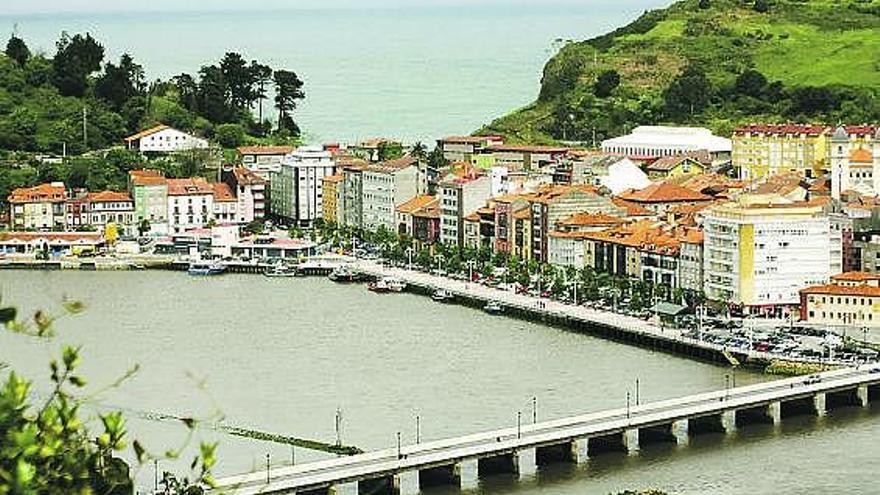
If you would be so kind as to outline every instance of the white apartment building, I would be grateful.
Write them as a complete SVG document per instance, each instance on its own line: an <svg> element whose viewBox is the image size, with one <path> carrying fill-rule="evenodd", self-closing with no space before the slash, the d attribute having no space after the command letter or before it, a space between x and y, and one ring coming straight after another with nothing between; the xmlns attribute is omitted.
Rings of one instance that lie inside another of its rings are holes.
<svg viewBox="0 0 880 495"><path fill-rule="evenodd" d="M323 202L323 179L336 173L336 164L330 153L319 146L304 146L287 155L282 162L281 170L271 181L271 210L274 215L302 227L311 227L318 218L322 218Z"/></svg>
<svg viewBox="0 0 880 495"><path fill-rule="evenodd" d="M209 145L208 141L170 127L165 125L160 125L125 138L127 149L137 149L141 152L151 152L168 153L198 149L207 149Z"/></svg>
<svg viewBox="0 0 880 495"><path fill-rule="evenodd" d="M203 178L192 178L190 179L167 179L167 207L168 227L170 233L180 233L190 229L201 228L214 217L214 187Z"/></svg>
<svg viewBox="0 0 880 495"><path fill-rule="evenodd" d="M136 233L135 210L134 202L130 194L110 191L89 193L86 199L87 203L86 220L87 224L101 229L110 223L116 224L119 232L130 235Z"/></svg>
<svg viewBox="0 0 880 495"><path fill-rule="evenodd" d="M238 223L249 223L256 220L263 220L266 216L267 182L255 172L245 167L239 167L225 166L221 175L222 181L230 187L237 200L237 216L235 220Z"/></svg>
<svg viewBox="0 0 880 495"><path fill-rule="evenodd" d="M383 226L390 231L395 231L395 209L419 194L420 176L417 159L410 157L406 157L399 159L370 165L363 171L362 196L362 227L373 232Z"/></svg>
<svg viewBox="0 0 880 495"><path fill-rule="evenodd" d="M463 218L483 206L491 196L492 179L473 167L464 167L464 168L450 172L441 180L438 186L438 194L440 201L440 241L446 244L464 246L464 229Z"/></svg>
<svg viewBox="0 0 880 495"><path fill-rule="evenodd" d="M732 141L726 138L713 135L709 129L692 127L638 126L630 134L605 140L601 144L602 151L606 153L615 153L638 159L651 159L703 150L708 151L713 162L729 160L732 152Z"/></svg>
<svg viewBox="0 0 880 495"><path fill-rule="evenodd" d="M774 312L780 315L783 307L797 305L800 301L798 291L804 287L827 283L830 274L831 258L830 222L820 205L808 202L787 203L762 197L742 196L738 201L709 209L704 215L704 290L710 299L741 305L748 312Z"/></svg>

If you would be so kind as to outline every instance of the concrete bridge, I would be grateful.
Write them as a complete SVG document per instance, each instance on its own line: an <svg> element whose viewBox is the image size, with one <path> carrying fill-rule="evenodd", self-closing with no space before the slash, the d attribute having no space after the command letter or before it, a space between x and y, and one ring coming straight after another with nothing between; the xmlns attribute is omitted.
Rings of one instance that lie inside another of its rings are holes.
<svg viewBox="0 0 880 495"><path fill-rule="evenodd" d="M824 373L813 379L800 377L694 395L675 399L486 432L294 466L218 480L218 488L240 494L285 494L322 495L334 493L338 485L356 483L358 494L395 495L400 493L400 474L417 473L419 486L460 485L463 463L475 462L478 476L518 472L520 453L534 453L536 465L561 462L578 463L587 458L611 452L632 452L649 443L686 443L688 437L714 432L723 433L754 422L774 424L794 415L824 415L827 410L843 407L866 407L869 401L880 399L880 368L866 366L861 369L848 368Z"/></svg>

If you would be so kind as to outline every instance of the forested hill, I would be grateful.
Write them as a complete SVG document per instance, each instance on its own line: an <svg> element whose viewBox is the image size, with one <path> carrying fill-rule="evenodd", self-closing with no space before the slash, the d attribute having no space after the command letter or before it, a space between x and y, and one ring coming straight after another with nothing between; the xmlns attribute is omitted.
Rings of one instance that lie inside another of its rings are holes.
<svg viewBox="0 0 880 495"><path fill-rule="evenodd" d="M787 121L864 122L880 120L880 0L682 0L665 9L649 11L630 24L605 35L585 41L568 43L546 65L537 102L495 121L477 132L502 134L512 141L539 142L557 140L591 141L621 134L640 124L664 123L704 125L724 134L742 122L762 121L773 122Z"/></svg>
<svg viewBox="0 0 880 495"><path fill-rule="evenodd" d="M124 137L160 122L216 140L228 147L251 139L284 139L300 134L291 114L304 95L302 82L293 71L269 67L256 61L249 61L237 53L228 53L218 62L205 64L196 75L182 74L167 81L147 81L143 67L129 54L124 55L118 60L106 60L104 46L89 34L63 35L57 41L55 53L48 55L33 53L24 39L12 35L0 57L0 151L45 152L59 154L65 149L71 155L120 145ZM277 109L278 123L273 125L261 118L259 107Z"/></svg>

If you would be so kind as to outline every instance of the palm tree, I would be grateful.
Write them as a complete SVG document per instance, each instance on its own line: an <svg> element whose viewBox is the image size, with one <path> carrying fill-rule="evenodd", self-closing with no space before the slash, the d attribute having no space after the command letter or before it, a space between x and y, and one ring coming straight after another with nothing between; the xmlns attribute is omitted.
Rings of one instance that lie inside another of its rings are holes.
<svg viewBox="0 0 880 495"><path fill-rule="evenodd" d="M428 154L427 148L421 141L417 141L417 142L413 144L412 149L410 154L414 157L421 161L427 158Z"/></svg>

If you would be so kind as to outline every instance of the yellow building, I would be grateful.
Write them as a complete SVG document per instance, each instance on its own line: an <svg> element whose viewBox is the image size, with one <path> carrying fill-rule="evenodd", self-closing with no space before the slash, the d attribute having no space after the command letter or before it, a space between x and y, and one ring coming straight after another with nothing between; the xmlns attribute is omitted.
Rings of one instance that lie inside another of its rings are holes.
<svg viewBox="0 0 880 495"><path fill-rule="evenodd" d="M775 125L755 124L737 128L733 133L732 166L740 172L740 179L751 180L783 172L797 172L807 178L819 177L830 170L829 140L832 132L830 127L822 125L801 125L791 124Z"/></svg>
<svg viewBox="0 0 880 495"><path fill-rule="evenodd" d="M656 181L666 180L685 175L695 175L702 174L705 170L704 164L697 157L686 155L676 155L672 156L661 157L646 167L646 170L650 179ZM708 153L705 158L708 160Z"/></svg>
<svg viewBox="0 0 880 495"><path fill-rule="evenodd" d="M322 217L325 223L339 223L340 216L339 211L339 197L341 190L343 178L342 173L324 177L322 185L322 200L323 202Z"/></svg>
<svg viewBox="0 0 880 495"><path fill-rule="evenodd" d="M54 230L61 231L66 228L66 219L65 202L67 198L67 193L64 184L59 182L51 182L28 188L15 188L6 200L10 205L10 228L14 230Z"/></svg>

